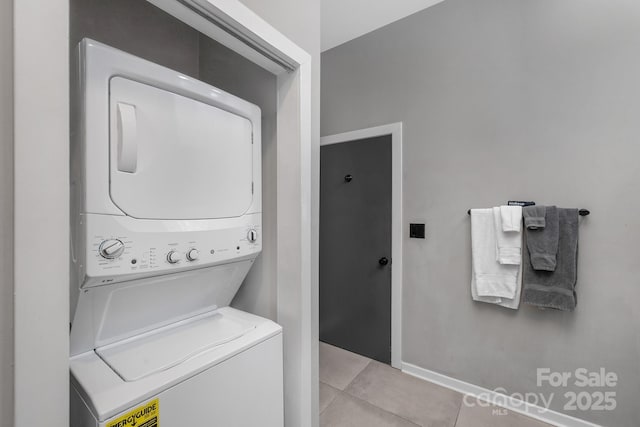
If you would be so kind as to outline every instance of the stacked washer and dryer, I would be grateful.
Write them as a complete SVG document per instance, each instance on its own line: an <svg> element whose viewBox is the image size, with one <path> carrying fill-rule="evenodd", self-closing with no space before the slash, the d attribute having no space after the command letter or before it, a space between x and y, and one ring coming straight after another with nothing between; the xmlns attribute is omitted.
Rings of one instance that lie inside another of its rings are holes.
<svg viewBox="0 0 640 427"><path fill-rule="evenodd" d="M72 427L283 426L282 327L271 321L228 306L261 250L261 113L258 107L193 78L85 38L79 46L79 81L75 133L72 144L72 271L71 299L72 315L70 361Z"/></svg>

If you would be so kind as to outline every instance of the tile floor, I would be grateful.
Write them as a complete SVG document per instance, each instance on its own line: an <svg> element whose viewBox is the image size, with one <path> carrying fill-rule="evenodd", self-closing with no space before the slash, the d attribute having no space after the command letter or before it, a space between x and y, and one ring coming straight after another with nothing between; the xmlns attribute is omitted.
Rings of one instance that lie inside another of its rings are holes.
<svg viewBox="0 0 640 427"><path fill-rule="evenodd" d="M321 342L320 349L320 427L384 427L388 426L409 427L549 427L549 425L516 413L502 410L502 415L494 415L492 407L470 406L463 404L463 396L459 393L405 374L389 366L367 358Z"/></svg>

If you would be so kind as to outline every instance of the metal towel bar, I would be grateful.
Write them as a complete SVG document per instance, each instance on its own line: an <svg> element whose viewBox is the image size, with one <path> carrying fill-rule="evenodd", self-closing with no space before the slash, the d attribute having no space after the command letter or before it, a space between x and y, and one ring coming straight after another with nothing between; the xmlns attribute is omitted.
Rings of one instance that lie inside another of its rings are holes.
<svg viewBox="0 0 640 427"><path fill-rule="evenodd" d="M590 215L590 211L587 209L579 209L579 215L582 216L586 216ZM470 208L467 213L470 215L471 211Z"/></svg>

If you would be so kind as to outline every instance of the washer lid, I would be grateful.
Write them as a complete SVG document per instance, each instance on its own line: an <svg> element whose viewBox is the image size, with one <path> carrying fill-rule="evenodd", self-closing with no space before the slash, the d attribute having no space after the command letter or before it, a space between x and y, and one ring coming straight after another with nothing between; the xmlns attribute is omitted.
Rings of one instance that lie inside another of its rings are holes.
<svg viewBox="0 0 640 427"><path fill-rule="evenodd" d="M215 312L195 319L191 319L117 343L97 348L95 351L103 361L113 369L126 382L136 381L162 371L167 370L206 351L239 338L256 328L255 324L243 319L232 319L219 313Z"/></svg>
<svg viewBox="0 0 640 427"><path fill-rule="evenodd" d="M249 119L202 102L158 88L121 77L112 77L109 84L110 98L110 193L112 201L128 216L144 219L208 219L237 217L243 215L250 208L253 198L253 125Z"/></svg>

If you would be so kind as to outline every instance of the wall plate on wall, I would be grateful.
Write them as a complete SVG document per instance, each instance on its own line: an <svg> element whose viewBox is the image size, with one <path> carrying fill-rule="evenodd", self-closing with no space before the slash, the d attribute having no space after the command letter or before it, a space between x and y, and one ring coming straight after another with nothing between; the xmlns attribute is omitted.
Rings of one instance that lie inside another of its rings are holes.
<svg viewBox="0 0 640 427"><path fill-rule="evenodd" d="M410 233L409 237L412 238L417 238L424 239L425 237L425 224L423 223L411 223L410 226Z"/></svg>

